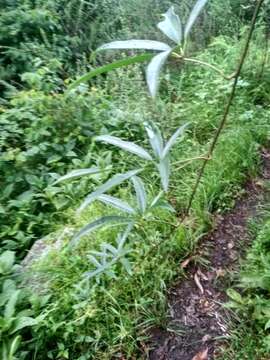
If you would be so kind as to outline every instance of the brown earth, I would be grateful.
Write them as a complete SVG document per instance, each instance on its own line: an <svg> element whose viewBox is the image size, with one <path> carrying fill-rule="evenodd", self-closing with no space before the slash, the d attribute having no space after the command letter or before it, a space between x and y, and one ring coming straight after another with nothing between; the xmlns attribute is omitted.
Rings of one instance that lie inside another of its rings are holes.
<svg viewBox="0 0 270 360"><path fill-rule="evenodd" d="M263 170L261 176L256 179L248 181L245 186L245 195L237 201L233 210L223 216L218 216L213 231L202 239L195 256L188 259L182 265L186 270L186 278L169 290L168 298L170 315L167 330L156 328L151 331L151 345L152 349L149 356L149 360L208 360L215 359L222 344L229 335L229 329L230 315L223 305L227 298L226 291L230 285L230 275L239 267L239 260L252 240L248 230L248 222L258 214L260 205L263 201L264 193L263 182L270 179L270 152L262 151ZM192 260L199 257L208 261L207 266L200 265Z"/></svg>

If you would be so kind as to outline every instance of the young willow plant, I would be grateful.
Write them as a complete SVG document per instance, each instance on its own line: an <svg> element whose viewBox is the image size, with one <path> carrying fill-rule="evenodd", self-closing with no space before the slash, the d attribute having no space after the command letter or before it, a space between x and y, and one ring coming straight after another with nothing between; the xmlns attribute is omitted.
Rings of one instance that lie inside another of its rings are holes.
<svg viewBox="0 0 270 360"><path fill-rule="evenodd" d="M149 50L159 54L145 53L135 56L123 59L93 70L83 76L72 83L69 89L73 89L81 83L85 82L98 75L125 66L149 60L150 61L146 69L146 79L151 96L155 98L159 85L159 76L162 68L169 57L170 56L175 57L183 61L210 67L226 78L222 71L217 68L213 65L204 62L197 59L186 57L185 53L187 41L190 33L196 20L207 2L207 0L197 0L189 16L185 25L184 25L180 18L175 12L172 5L164 15L164 20L157 24L158 29L173 42L173 45L158 41L152 40L146 40L134 39L122 41L114 41L103 45L98 48L96 52L107 50Z"/></svg>
<svg viewBox="0 0 270 360"><path fill-rule="evenodd" d="M188 124L188 123L178 128L168 141L166 144L159 128L155 124L151 123L145 123L145 127L150 143L152 149L153 155L140 146L131 142L120 140L122 139L109 135L104 135L96 137L96 141L101 141L118 147L126 151L134 154L147 161L153 162L158 170L161 181L162 186L164 191L168 193L169 183L169 179L171 171L170 168L170 151L173 145L175 144L179 137L183 138L184 132Z"/></svg>

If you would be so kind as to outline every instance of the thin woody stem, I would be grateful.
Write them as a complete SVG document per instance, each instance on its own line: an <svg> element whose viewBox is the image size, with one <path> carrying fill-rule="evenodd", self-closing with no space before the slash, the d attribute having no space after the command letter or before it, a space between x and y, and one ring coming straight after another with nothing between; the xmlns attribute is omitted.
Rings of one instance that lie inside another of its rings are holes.
<svg viewBox="0 0 270 360"><path fill-rule="evenodd" d="M241 56L239 62L237 69L235 73L235 76L232 88L222 119L217 129L213 139L210 145L207 158L211 158L221 133L226 123L230 109L232 105L235 95L238 82L242 68L246 58L250 43L253 32L255 28L256 21L261 7L264 1L265 0L258 0L254 12L246 42ZM191 195L189 201L186 211L186 215L188 215L190 211L193 201L199 186L201 180L204 173L205 168L208 162L208 159L205 159L199 171L196 182Z"/></svg>

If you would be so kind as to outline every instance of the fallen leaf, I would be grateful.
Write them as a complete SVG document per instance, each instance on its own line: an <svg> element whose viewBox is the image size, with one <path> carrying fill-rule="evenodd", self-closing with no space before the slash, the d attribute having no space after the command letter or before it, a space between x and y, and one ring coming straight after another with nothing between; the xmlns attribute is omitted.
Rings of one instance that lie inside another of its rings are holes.
<svg viewBox="0 0 270 360"><path fill-rule="evenodd" d="M206 349L205 350L200 352L191 359L194 360L208 360L208 348Z"/></svg>
<svg viewBox="0 0 270 360"><path fill-rule="evenodd" d="M200 282L200 280L198 275L197 272L194 276L194 278L195 282L201 293L202 294L204 294L204 290Z"/></svg>
<svg viewBox="0 0 270 360"><path fill-rule="evenodd" d="M181 268L184 269L185 269L193 258L194 257L190 257L188 258L184 261L181 263Z"/></svg>

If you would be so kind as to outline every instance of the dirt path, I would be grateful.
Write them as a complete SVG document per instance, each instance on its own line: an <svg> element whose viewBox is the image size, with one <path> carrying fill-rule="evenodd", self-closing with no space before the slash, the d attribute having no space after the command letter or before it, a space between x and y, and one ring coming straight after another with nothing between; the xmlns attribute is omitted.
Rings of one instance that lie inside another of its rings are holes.
<svg viewBox="0 0 270 360"><path fill-rule="evenodd" d="M261 177L248 182L245 187L245 194L236 204L233 210L224 216L217 218L216 225L212 232L203 238L196 255L208 261L207 266L196 264L191 257L186 263L186 279L175 285L169 292L168 298L170 315L169 326L173 331L164 330L156 328L152 330L152 350L149 356L150 360L207 360L214 359L218 353L222 340L228 336L229 315L222 305L227 300L226 291L230 283L229 274L237 269L239 263L239 259L244 253L251 240L248 231L248 221L257 215L259 204L263 201L264 195L263 182L270 178L270 152L262 151L263 171Z"/></svg>

